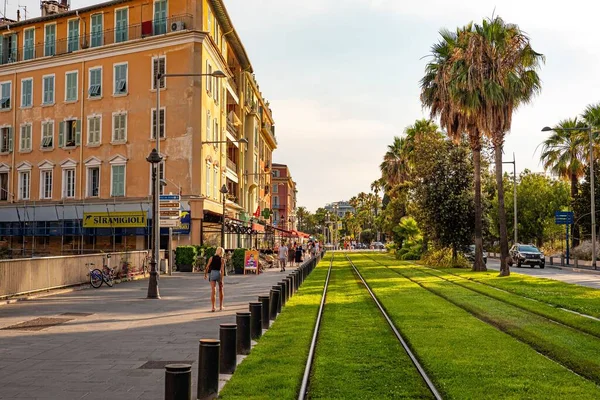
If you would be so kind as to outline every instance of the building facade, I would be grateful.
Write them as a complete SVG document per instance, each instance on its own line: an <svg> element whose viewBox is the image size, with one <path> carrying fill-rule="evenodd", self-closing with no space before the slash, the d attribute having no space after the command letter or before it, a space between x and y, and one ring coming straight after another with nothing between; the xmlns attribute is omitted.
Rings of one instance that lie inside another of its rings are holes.
<svg viewBox="0 0 600 400"><path fill-rule="evenodd" d="M343 200L336 202L327 204L324 208L327 211L332 215L336 215L340 218L344 217L348 213L355 213L355 209L351 206L349 202Z"/></svg>
<svg viewBox="0 0 600 400"><path fill-rule="evenodd" d="M172 0L115 0L71 11L66 2L42 1L42 16L24 21L5 21L0 30L0 238L14 249L40 254L77 253L112 246L113 250L148 248L151 230L151 166L145 159L156 145L157 123L162 160L159 170L162 193L180 193L188 229L179 229L178 244L219 243L216 234L202 225L221 221L223 211L221 187L227 186L226 216L234 220L243 220L260 206L269 207L270 164L276 144L273 118L267 101L262 97L247 54L221 0L191 0L184 2ZM157 113L156 74L210 74L221 70L228 77L166 76L159 81L160 108ZM85 226L84 219L91 213L111 217L109 225ZM119 225L113 217L143 215L143 222ZM236 247L241 238L228 238L228 247Z"/></svg>
<svg viewBox="0 0 600 400"><path fill-rule="evenodd" d="M296 197L297 193L296 184L292 178L290 171L287 165L281 164L273 164L272 175L272 198L273 220L273 226L282 229L290 231L297 229L297 223L296 214L297 202Z"/></svg>

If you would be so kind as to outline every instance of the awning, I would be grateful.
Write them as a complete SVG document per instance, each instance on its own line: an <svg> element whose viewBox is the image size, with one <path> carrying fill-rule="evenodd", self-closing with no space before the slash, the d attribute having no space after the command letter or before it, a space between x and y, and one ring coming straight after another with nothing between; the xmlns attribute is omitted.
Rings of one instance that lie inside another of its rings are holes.
<svg viewBox="0 0 600 400"><path fill-rule="evenodd" d="M254 223L252 223L252 230L256 231L257 232L264 232L265 230L265 226L260 224Z"/></svg>
<svg viewBox="0 0 600 400"><path fill-rule="evenodd" d="M63 204L61 203L49 205L27 204L16 204L0 207L0 222L32 222L34 221L45 222L65 220L82 220L84 212L112 212L143 211L150 215L151 209L149 203L133 203L117 204L113 203L105 204L99 203L90 204L86 203L70 204Z"/></svg>

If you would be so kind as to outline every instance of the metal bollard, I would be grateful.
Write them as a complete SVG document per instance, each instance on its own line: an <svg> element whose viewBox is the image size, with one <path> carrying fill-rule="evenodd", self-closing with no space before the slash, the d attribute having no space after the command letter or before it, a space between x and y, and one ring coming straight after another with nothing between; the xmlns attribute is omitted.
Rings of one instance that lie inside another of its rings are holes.
<svg viewBox="0 0 600 400"><path fill-rule="evenodd" d="M281 307L285 306L286 300L286 291L285 284L282 282L278 282L277 284L280 288L281 292L280 297ZM281 312L280 310L279 312Z"/></svg>
<svg viewBox="0 0 600 400"><path fill-rule="evenodd" d="M250 320L250 312L236 312L237 334L237 354L246 355L250 353L251 347Z"/></svg>
<svg viewBox="0 0 600 400"><path fill-rule="evenodd" d="M283 279L283 280L278 283L282 285L283 285L284 294L284 298L285 300L284 304L288 302L289 298L289 290L288 281L285 279Z"/></svg>
<svg viewBox="0 0 600 400"><path fill-rule="evenodd" d="M565 264L565 260L564 255L561 255L560 266L564 266Z"/></svg>
<svg viewBox="0 0 600 400"><path fill-rule="evenodd" d="M289 274L291 275L288 275L287 279L289 279L290 283L291 295L295 294L296 290L295 285L295 278L293 274Z"/></svg>
<svg viewBox="0 0 600 400"><path fill-rule="evenodd" d="M258 339L262 334L262 302L250 302L249 305L250 315L251 313L250 321L250 325L251 339Z"/></svg>
<svg viewBox="0 0 600 400"><path fill-rule="evenodd" d="M574 264L575 268L578 268L579 264L578 266L578 260L575 256L574 260Z"/></svg>
<svg viewBox="0 0 600 400"><path fill-rule="evenodd" d="M554 265L553 261L554 261L552 256L551 258L550 256L549 261L550 265Z"/></svg>
<svg viewBox="0 0 600 400"><path fill-rule="evenodd" d="M220 324L220 340L222 345L221 347L220 356L221 372L225 374L233 374L236 368L237 360L237 324L226 323L228 324Z"/></svg>
<svg viewBox="0 0 600 400"><path fill-rule="evenodd" d="M268 329L269 327L269 318L270 320L269 311L269 296L259 296L258 299L261 302L262 306L262 329Z"/></svg>
<svg viewBox="0 0 600 400"><path fill-rule="evenodd" d="M289 276L284 279L285 280L287 284L288 296L288 301L293 295L292 280Z"/></svg>
<svg viewBox="0 0 600 400"><path fill-rule="evenodd" d="M274 286L272 286L272 289L277 290L278 294L276 305L276 310L277 314L281 313L282 305L282 294L281 287L278 285Z"/></svg>
<svg viewBox="0 0 600 400"><path fill-rule="evenodd" d="M270 290L269 311L269 320L275 320L277 313L279 298L279 292L280 294L279 288L274 290L274 288Z"/></svg>
<svg viewBox="0 0 600 400"><path fill-rule="evenodd" d="M169 364L165 366L165 400L191 400L192 392L192 383L191 372L192 366L188 364Z"/></svg>
<svg viewBox="0 0 600 400"><path fill-rule="evenodd" d="M215 339L201 339L199 347L199 359L197 383L197 399L213 399L218 393L220 366L219 360L220 346L220 341Z"/></svg>

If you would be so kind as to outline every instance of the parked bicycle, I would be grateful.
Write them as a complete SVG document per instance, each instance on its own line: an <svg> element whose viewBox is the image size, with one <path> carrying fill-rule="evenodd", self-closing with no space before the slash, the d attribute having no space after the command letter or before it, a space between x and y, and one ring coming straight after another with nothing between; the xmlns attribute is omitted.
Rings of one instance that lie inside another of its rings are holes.
<svg viewBox="0 0 600 400"><path fill-rule="evenodd" d="M112 287L114 284L114 270L109 266L110 262L110 254L103 256L103 265L102 270L97 268L93 268L96 265L93 263L85 263L89 270L90 280L91 286L95 288L99 288L102 284L102 283L106 283L107 286ZM94 269L90 269L90 265L92 268Z"/></svg>
<svg viewBox="0 0 600 400"><path fill-rule="evenodd" d="M149 273L150 269L150 265L151 257L150 251L147 251L142 261L142 268L143 276L146 277L146 274Z"/></svg>

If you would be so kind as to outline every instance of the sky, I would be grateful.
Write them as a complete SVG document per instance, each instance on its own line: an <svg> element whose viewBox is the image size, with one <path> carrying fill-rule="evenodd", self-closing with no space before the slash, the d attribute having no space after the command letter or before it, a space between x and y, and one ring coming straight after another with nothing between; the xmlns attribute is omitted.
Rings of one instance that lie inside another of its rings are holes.
<svg viewBox="0 0 600 400"><path fill-rule="evenodd" d="M581 114L587 105L600 102L600 39L596 17L600 12L600 3L592 0L550 1L424 0L411 2L394 0L225 0L225 4L252 63L263 96L270 101L275 121L278 146L273 155L273 162L287 164L298 189L298 204L312 211L331 202L348 199L362 191L369 192L371 183L380 176L378 167L389 144L417 119L428 118L428 111L421 107L419 85L431 46L439 40L439 29L446 28L453 30L470 22L498 15L508 22L517 24L530 36L532 47L547 57L541 69L542 92L532 103L517 110L505 144L505 156L509 161L515 152L518 172L523 170L542 171L538 146L547 136L540 128ZM39 2L35 0L9 0L6 14L15 16L17 3L27 5L30 18L39 15ZM72 8L79 8L99 1L71 0Z"/></svg>

